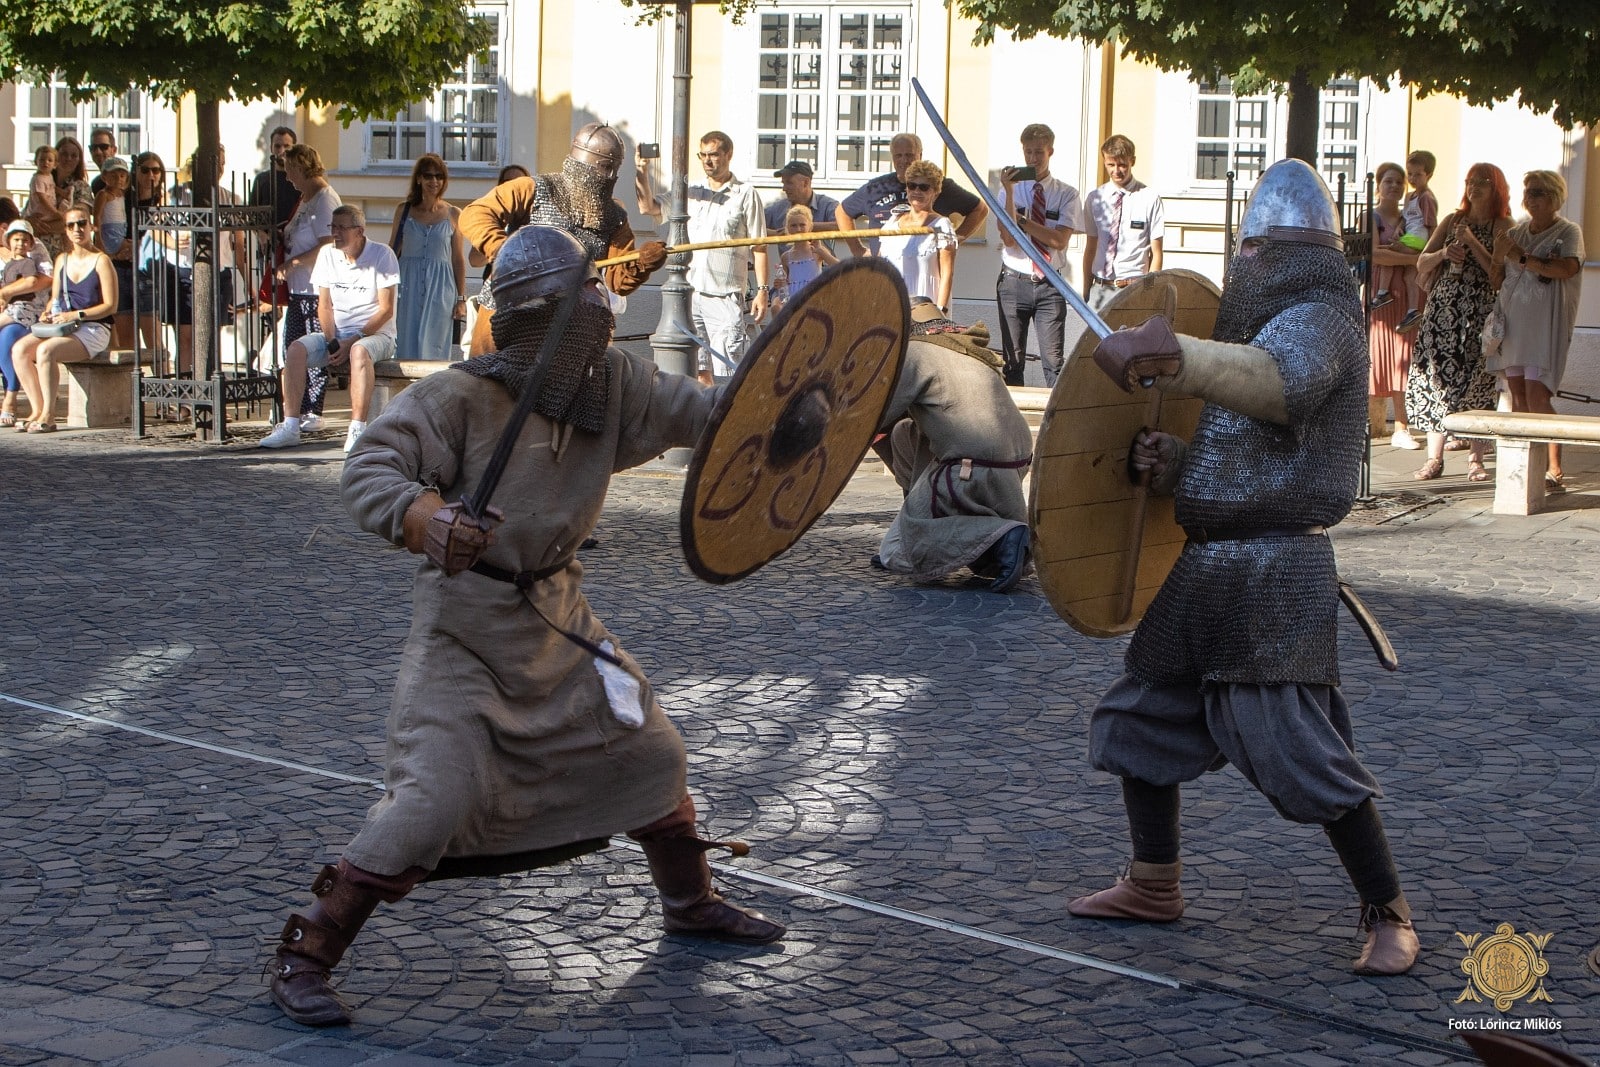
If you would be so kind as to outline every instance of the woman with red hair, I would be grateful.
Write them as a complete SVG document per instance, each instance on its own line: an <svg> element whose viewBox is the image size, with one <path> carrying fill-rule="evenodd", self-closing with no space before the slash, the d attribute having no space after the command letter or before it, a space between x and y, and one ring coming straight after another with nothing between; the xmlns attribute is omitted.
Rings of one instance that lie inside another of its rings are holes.
<svg viewBox="0 0 1600 1067"><path fill-rule="evenodd" d="M1497 400L1496 379L1487 371L1482 344L1482 328L1497 294L1491 280L1492 248L1510 226L1509 189L1503 173L1492 164L1478 163L1470 167L1461 206L1440 222L1418 260L1419 272L1435 277L1427 299L1406 383L1405 398L1409 425L1427 432L1427 460L1413 475L1418 480L1438 479L1444 472L1445 439L1442 420L1455 411L1495 408ZM1486 481L1489 476L1483 464L1483 443L1472 443L1467 473L1470 481Z"/></svg>

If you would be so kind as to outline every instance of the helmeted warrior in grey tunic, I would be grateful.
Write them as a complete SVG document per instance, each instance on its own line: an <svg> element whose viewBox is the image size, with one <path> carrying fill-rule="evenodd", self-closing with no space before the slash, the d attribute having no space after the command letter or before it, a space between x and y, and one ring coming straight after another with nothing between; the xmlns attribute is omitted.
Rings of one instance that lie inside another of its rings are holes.
<svg viewBox="0 0 1600 1067"><path fill-rule="evenodd" d="M637 664L595 617L582 593L576 548L598 520L611 474L697 440L712 410L715 391L608 346L614 322L582 246L560 230L528 225L507 238L495 277L500 309L492 324L499 350L431 376L406 390L369 427L343 469L343 502L362 528L426 556L417 569L410 629L387 725L386 792L338 863L324 868L313 884L314 904L288 918L277 950L271 995L288 1016L309 1026L347 1023L350 1016L330 985L330 973L378 903L399 901L421 881L472 874L502 874L542 866L603 847L610 834L626 832L641 844L662 899L667 931L760 944L781 938L783 926L727 903L714 891L687 788L685 748ZM460 501L478 486L533 368L561 296L581 283L585 286L495 495L507 514L473 519Z"/></svg>
<svg viewBox="0 0 1600 1067"><path fill-rule="evenodd" d="M1133 466L1153 472L1156 491L1176 489L1175 514L1190 540L1133 636L1123 677L1106 693L1090 719L1090 762L1121 777L1134 848L1129 873L1112 888L1070 902L1072 915L1164 922L1180 918L1179 785L1232 762L1289 820L1323 825L1360 897L1367 942L1354 968L1362 974L1403 974L1414 962L1419 945L1374 800L1382 791L1354 753L1350 716L1338 686L1335 624L1339 601L1333 551L1324 529L1340 521L1353 504L1365 440L1368 355L1357 288L1344 261L1333 204L1321 177L1298 160L1276 163L1259 180L1240 226L1240 249L1230 268L1212 341L1175 336L1163 317L1105 338L1094 357L1124 389L1145 380L1207 400L1192 442L1146 431L1134 445Z"/></svg>
<svg viewBox="0 0 1600 1067"><path fill-rule="evenodd" d="M913 305L913 333L897 384L885 410L884 423L890 427L889 465L906 498L882 540L875 562L884 569L920 580L938 580L967 567L990 580L993 591L1006 592L1024 575L1028 556L1028 527L1023 479L1032 458L1031 431L1006 389L998 359L982 342L986 332L974 335L945 320L938 332L926 332L929 317Z"/></svg>

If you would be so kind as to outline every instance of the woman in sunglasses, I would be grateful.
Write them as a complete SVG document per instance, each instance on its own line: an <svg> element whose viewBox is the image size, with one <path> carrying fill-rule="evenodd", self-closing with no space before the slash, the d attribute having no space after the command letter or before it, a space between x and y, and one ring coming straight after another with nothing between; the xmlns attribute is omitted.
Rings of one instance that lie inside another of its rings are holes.
<svg viewBox="0 0 1600 1067"><path fill-rule="evenodd" d="M442 157L429 152L418 159L413 170L409 192L396 217L390 233L390 246L398 257L400 282L396 300L396 357L401 359L448 360L456 339L452 323L465 317L466 262L458 222L460 210L443 199L450 177Z"/></svg>
<svg viewBox="0 0 1600 1067"><path fill-rule="evenodd" d="M41 337L33 333L17 342L13 354L17 373L30 404L31 422L17 425L31 433L55 432L54 402L60 383L60 364L85 361L106 351L110 345L112 320L118 301L117 280L110 258L95 247L90 210L76 205L65 212L64 223L68 248L55 262L50 306L40 315L41 324L64 324L74 331L63 336Z"/></svg>
<svg viewBox="0 0 1600 1067"><path fill-rule="evenodd" d="M1487 357L1487 368L1504 378L1513 411L1553 413L1552 398L1566 367L1580 294L1585 248L1581 228L1559 214L1568 192L1565 180L1555 171L1537 170L1525 174L1522 203L1529 217L1510 228L1495 246L1491 279L1499 288L1498 305L1504 317L1504 335L1498 350ZM1564 490L1560 444L1549 444L1546 491Z"/></svg>
<svg viewBox="0 0 1600 1067"><path fill-rule="evenodd" d="M943 174L938 166L928 160L918 160L908 166L905 173L906 206L898 208L880 231L878 255L893 264L904 277L909 295L927 297L947 315L953 282L955 257L958 240L953 226L948 218L934 211L933 204L943 184ZM900 236L898 230L923 227L932 229L934 233Z"/></svg>

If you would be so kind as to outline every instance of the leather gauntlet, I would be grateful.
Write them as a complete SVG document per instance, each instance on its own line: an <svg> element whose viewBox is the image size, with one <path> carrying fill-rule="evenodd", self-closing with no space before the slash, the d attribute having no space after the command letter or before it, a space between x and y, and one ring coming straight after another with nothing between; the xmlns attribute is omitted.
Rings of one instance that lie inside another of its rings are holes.
<svg viewBox="0 0 1600 1067"><path fill-rule="evenodd" d="M1093 353L1096 363L1107 376L1126 392L1131 392L1134 385L1142 379L1153 379L1177 374L1183 363L1183 354L1169 321L1164 316L1156 315L1135 327L1116 331L1101 340Z"/></svg>
<svg viewBox="0 0 1600 1067"><path fill-rule="evenodd" d="M464 504L459 501L445 504L439 495L430 491L420 495L407 510L403 523L406 547L411 551L424 554L450 577L470 568L495 541L494 527L504 520L504 512L491 506L481 519L474 519L466 513Z"/></svg>
<svg viewBox="0 0 1600 1067"><path fill-rule="evenodd" d="M639 254L637 264L644 272L651 273L662 267L667 258L667 246L661 241L652 241L640 246L638 250Z"/></svg>

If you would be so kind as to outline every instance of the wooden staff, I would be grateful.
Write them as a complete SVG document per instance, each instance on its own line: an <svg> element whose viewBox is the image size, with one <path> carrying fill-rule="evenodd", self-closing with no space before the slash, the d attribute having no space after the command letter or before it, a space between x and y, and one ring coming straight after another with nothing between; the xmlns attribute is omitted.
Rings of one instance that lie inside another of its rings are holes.
<svg viewBox="0 0 1600 1067"><path fill-rule="evenodd" d="M1134 495L1131 502L1133 510L1132 525L1121 581L1118 617L1119 623L1125 623L1132 617L1152 480L1153 476L1151 470L1144 470L1135 483ZM1150 392L1144 417L1144 428L1154 431L1159 429L1160 418L1163 396L1153 381L1146 387ZM1164 305L1160 313L1170 322L1175 321L1177 293L1175 284L1167 283L1163 295Z"/></svg>
<svg viewBox="0 0 1600 1067"><path fill-rule="evenodd" d="M798 234L784 234L693 243L667 247L668 255L694 251L783 244L812 240L826 240L860 238L871 239L883 236L883 231L876 229L817 231ZM594 265L601 268L637 260L641 253L637 251L598 261ZM903 235L922 235L936 232L930 227L909 227L888 232L890 236Z"/></svg>

